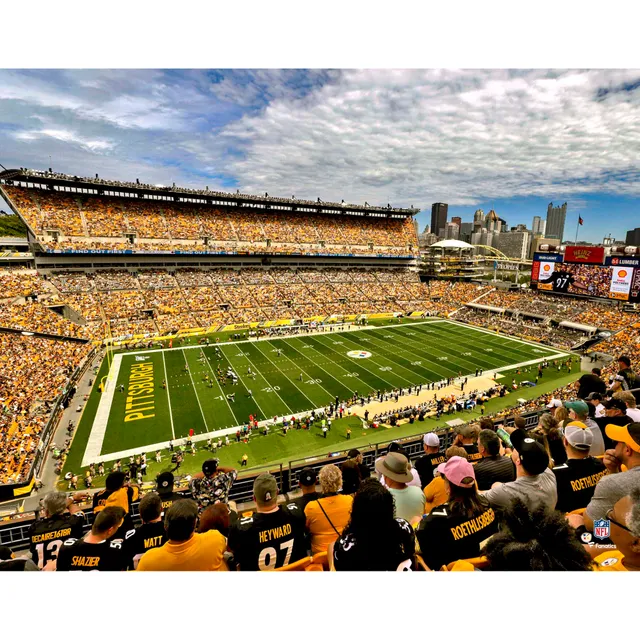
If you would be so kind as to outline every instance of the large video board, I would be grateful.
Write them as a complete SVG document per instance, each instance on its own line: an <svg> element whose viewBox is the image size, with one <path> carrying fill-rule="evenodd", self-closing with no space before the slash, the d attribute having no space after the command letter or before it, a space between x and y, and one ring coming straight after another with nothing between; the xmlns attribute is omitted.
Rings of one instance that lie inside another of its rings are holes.
<svg viewBox="0 0 640 640"><path fill-rule="evenodd" d="M639 303L640 299L640 258L606 257L596 251L587 256L584 252L573 251L570 256L557 253L535 253L532 267L531 286L541 291L610 299Z"/></svg>

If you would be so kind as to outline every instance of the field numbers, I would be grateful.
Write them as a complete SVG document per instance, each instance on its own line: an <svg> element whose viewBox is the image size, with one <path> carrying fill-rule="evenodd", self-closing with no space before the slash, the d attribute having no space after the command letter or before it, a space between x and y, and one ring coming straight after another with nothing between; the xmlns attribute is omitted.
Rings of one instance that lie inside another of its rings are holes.
<svg viewBox="0 0 640 640"><path fill-rule="evenodd" d="M439 357L436 359L440 361L444 361L448 360L448 357L447 356L441 356L443 357Z"/></svg>
<svg viewBox="0 0 640 640"><path fill-rule="evenodd" d="M486 348L485 351L487 352L491 352L494 350L491 348Z"/></svg>
<svg viewBox="0 0 640 640"><path fill-rule="evenodd" d="M464 352L460 355L467 356L471 356L472 354L472 352Z"/></svg>
<svg viewBox="0 0 640 640"><path fill-rule="evenodd" d="M422 365L422 361L414 361L410 363L412 364L410 365L416 366L420 366Z"/></svg>
<svg viewBox="0 0 640 640"><path fill-rule="evenodd" d="M348 377L350 378L355 377L359 377L359 373L355 372L350 372L352 373L348 373L344 374L344 377Z"/></svg>
<svg viewBox="0 0 640 640"><path fill-rule="evenodd" d="M305 381L305 384L321 384L323 380L319 379L310 379Z"/></svg>
<svg viewBox="0 0 640 640"><path fill-rule="evenodd" d="M270 392L274 392L272 391L278 392L280 391L280 387L278 386L274 386L270 387L266 387L261 390L268 393Z"/></svg>
<svg viewBox="0 0 640 640"><path fill-rule="evenodd" d="M380 367L379 370L382 371L392 371L392 367Z"/></svg>

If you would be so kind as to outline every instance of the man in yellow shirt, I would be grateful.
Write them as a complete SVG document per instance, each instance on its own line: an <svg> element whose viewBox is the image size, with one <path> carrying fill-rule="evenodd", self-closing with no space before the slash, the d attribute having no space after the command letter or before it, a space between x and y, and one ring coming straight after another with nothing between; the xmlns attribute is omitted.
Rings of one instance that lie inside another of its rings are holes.
<svg viewBox="0 0 640 640"><path fill-rule="evenodd" d="M224 571L228 570L223 557L227 545L225 537L218 530L211 530L201 534L195 532L198 516L198 507L195 501L186 499L174 502L165 514L165 528L168 540L163 546L151 549L143 555L136 571Z"/></svg>
<svg viewBox="0 0 640 640"><path fill-rule="evenodd" d="M594 561L594 571L640 571L640 488L635 488L631 494L620 499L606 514L606 518L610 523L610 539L616 546L616 550L605 552L596 557Z"/></svg>

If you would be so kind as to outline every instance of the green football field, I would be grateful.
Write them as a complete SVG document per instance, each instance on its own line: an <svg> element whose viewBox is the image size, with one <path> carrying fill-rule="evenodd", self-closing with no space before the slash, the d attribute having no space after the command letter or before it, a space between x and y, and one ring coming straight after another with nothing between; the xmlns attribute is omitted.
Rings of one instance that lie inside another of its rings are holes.
<svg viewBox="0 0 640 640"><path fill-rule="evenodd" d="M266 340L226 342L214 347L193 346L119 353L114 356L106 391L86 410L83 419L83 437L74 439L72 454L74 466L122 458L136 451L166 448L168 441L184 438L193 429L196 441L206 439L209 432L232 438L237 426L247 423L250 414L261 420L297 414L351 397L355 393L374 396L378 390L389 390L440 381L449 377L474 376L475 370L498 371L547 358L567 358L567 353L444 320L433 320L334 333ZM226 378L221 385L215 373L218 368L225 374L231 368L237 376L237 384Z"/></svg>

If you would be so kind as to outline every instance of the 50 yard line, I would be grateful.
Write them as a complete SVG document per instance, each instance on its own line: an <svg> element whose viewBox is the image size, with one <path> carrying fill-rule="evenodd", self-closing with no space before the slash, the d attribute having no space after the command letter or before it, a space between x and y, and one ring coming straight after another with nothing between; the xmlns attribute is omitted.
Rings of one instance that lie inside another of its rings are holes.
<svg viewBox="0 0 640 640"><path fill-rule="evenodd" d="M167 373L165 355L163 350L162 352L162 356L165 375L165 385L167 393L170 418L173 439L177 438L175 435L174 424L172 414L171 402L170 398L168 377Z"/></svg>

